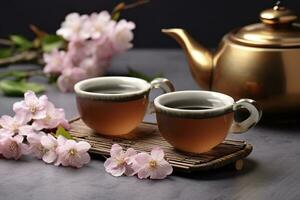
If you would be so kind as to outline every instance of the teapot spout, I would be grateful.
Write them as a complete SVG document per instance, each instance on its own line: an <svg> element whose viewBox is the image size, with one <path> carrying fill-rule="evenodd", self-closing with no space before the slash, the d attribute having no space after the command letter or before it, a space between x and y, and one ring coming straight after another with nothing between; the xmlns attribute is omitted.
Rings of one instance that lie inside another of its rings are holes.
<svg viewBox="0 0 300 200"><path fill-rule="evenodd" d="M176 40L184 50L187 57L190 68L190 70L194 78L201 88L206 90L210 90L211 88L212 77L213 61L213 57L211 52L207 49L195 41L185 30L177 28L174 28L170 29L162 29L162 32L170 36Z"/></svg>

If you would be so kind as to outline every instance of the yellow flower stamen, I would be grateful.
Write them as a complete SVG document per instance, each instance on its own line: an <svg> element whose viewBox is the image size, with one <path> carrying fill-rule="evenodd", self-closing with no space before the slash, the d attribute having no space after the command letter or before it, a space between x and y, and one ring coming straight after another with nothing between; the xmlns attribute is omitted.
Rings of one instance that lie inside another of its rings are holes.
<svg viewBox="0 0 300 200"><path fill-rule="evenodd" d="M74 156L77 155L77 150L75 149L70 149L69 152L70 156Z"/></svg>
<svg viewBox="0 0 300 200"><path fill-rule="evenodd" d="M45 154L47 152L47 148L46 150L40 143L37 148L40 153Z"/></svg>
<svg viewBox="0 0 300 200"><path fill-rule="evenodd" d="M155 160L151 160L149 163L149 166L152 168L156 168L157 166L157 162Z"/></svg>
<svg viewBox="0 0 300 200"><path fill-rule="evenodd" d="M116 159L116 161L118 164L118 166L122 165L126 162L122 159Z"/></svg>
<svg viewBox="0 0 300 200"><path fill-rule="evenodd" d="M15 123L12 125L12 132L17 133L19 128L19 125Z"/></svg>
<svg viewBox="0 0 300 200"><path fill-rule="evenodd" d="M18 146L17 142L13 141L12 141L9 146L10 151L13 152L17 152L19 147Z"/></svg>
<svg viewBox="0 0 300 200"><path fill-rule="evenodd" d="M48 113L45 118L46 123L47 122L51 121L52 118L51 117Z"/></svg>
<svg viewBox="0 0 300 200"><path fill-rule="evenodd" d="M37 109L36 108L34 105L31 105L29 109L31 113L35 113Z"/></svg>

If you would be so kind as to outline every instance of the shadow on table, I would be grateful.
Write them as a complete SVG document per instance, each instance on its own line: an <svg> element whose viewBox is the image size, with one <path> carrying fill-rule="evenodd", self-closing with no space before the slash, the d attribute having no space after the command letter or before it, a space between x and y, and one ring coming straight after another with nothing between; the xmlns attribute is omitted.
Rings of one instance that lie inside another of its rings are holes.
<svg viewBox="0 0 300 200"><path fill-rule="evenodd" d="M244 158L244 166L242 170L238 171L231 165L225 166L219 169L212 170L206 171L201 171L197 172L197 171L190 173L178 171L174 171L173 175L192 179L201 180L211 180L226 179L230 179L236 177L242 176L250 173L256 169L258 165L257 162L251 159L246 158L245 160ZM105 159L102 155L91 154L92 158L100 160L105 161Z"/></svg>
<svg viewBox="0 0 300 200"><path fill-rule="evenodd" d="M174 175L191 179L200 180L210 180L229 179L245 175L250 173L256 169L258 165L257 162L251 159L244 159L244 167L243 169L239 171L235 170L233 166L226 166L222 168L208 171L202 171L189 173L176 171Z"/></svg>
<svg viewBox="0 0 300 200"><path fill-rule="evenodd" d="M265 129L272 130L277 130L281 131L286 134L287 132L294 133L298 133L300 130L300 114L292 114L284 113L286 114L269 115L265 115L260 122L259 121L258 127Z"/></svg>

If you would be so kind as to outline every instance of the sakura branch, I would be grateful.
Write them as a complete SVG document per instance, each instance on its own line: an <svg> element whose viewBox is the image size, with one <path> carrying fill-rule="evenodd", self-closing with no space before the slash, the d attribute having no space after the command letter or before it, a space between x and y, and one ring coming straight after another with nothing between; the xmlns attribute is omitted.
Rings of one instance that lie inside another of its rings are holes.
<svg viewBox="0 0 300 200"><path fill-rule="evenodd" d="M56 82L61 92L72 92L74 84L83 79L104 75L106 71L109 67L112 59L117 55L128 50L133 47L132 41L134 37L133 30L136 28L134 22L119 18L122 11L139 6L148 2L148 0L138 0L131 4L119 3L113 10L111 14L107 11L102 11L98 13L87 14L71 13L66 16L60 27L55 34L49 34L33 25L30 25L30 28L37 38L30 40L20 35L11 35L9 39L0 39L0 45L6 48L0 48L0 65L5 65L18 63L31 62L41 64L40 72L51 82ZM5 95L18 96L28 90L32 90L37 93L45 91L45 87L29 81L29 77L36 75L28 72L26 77L21 78L15 73L9 73L7 78L0 75L0 89Z"/></svg>
<svg viewBox="0 0 300 200"><path fill-rule="evenodd" d="M68 43L67 51L54 49L52 52L43 54L46 65L44 69L44 73L54 76L58 76L58 80L57 82L60 90L64 92L71 92L75 83L84 79L97 76L102 76L105 72L114 56L129 49L133 46L131 42L133 38L133 34L132 30L136 27L133 22L129 22L123 19L118 22L111 19L111 16L106 10L99 13L93 13L90 15L80 15L77 13L72 13L66 16L65 20L56 34L62 36Z"/></svg>
<svg viewBox="0 0 300 200"><path fill-rule="evenodd" d="M33 91L29 91L24 94L24 100L14 103L13 108L15 115L13 117L5 115L0 118L0 156L1 156L7 159L20 159L22 155L30 155L47 163L52 163L57 166L69 166L79 168L90 162L90 155L87 153L91 146L86 142L77 142L71 139L71 135L65 130L71 128L65 117L65 113L63 109L55 107L53 103L49 101L47 96L45 95L37 97ZM52 134L54 130L57 134Z"/></svg>

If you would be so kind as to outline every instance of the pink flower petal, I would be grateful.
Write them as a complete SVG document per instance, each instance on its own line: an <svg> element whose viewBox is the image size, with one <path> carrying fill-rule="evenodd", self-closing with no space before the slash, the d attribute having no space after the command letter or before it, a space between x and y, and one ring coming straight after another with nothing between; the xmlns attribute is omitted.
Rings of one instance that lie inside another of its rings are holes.
<svg viewBox="0 0 300 200"><path fill-rule="evenodd" d="M108 158L104 163L105 170L106 170L109 174L112 168L116 168L118 165L113 158Z"/></svg>
<svg viewBox="0 0 300 200"><path fill-rule="evenodd" d="M30 149L29 145L25 144L21 143L23 144L20 144L20 149L21 147L22 154L27 155L31 153L30 150Z"/></svg>
<svg viewBox="0 0 300 200"><path fill-rule="evenodd" d="M124 165L122 165L122 166L114 168L113 167L110 171L111 175L116 176L116 177L121 176L125 173L126 169Z"/></svg>
<svg viewBox="0 0 300 200"><path fill-rule="evenodd" d="M173 169L172 167L167 161L163 160L158 164L158 165L156 169L154 170L152 170L150 177L152 179L163 179L165 178L172 173Z"/></svg>
<svg viewBox="0 0 300 200"><path fill-rule="evenodd" d="M143 167L145 168L140 169L137 174L139 179L144 179L149 177L150 175L150 169L147 167Z"/></svg>
<svg viewBox="0 0 300 200"><path fill-rule="evenodd" d="M75 148L76 146L76 141L74 140L70 140L70 139L66 141L64 146L66 146L64 147L70 149L71 148Z"/></svg>
<svg viewBox="0 0 300 200"><path fill-rule="evenodd" d="M45 126L43 122L38 120L37 120L33 122L32 125L33 129L38 131L44 129Z"/></svg>
<svg viewBox="0 0 300 200"><path fill-rule="evenodd" d="M137 154L136 150L135 150L132 148L128 148L126 152L125 153L126 157L133 156Z"/></svg>
<svg viewBox="0 0 300 200"><path fill-rule="evenodd" d="M126 176L134 176L137 172L133 169L131 165L126 165L125 168L126 169L124 173Z"/></svg>
<svg viewBox="0 0 300 200"><path fill-rule="evenodd" d="M13 105L13 110L14 112L18 112L20 110L27 109L26 106L25 101L24 103L24 99L23 101L17 102L16 101Z"/></svg>
<svg viewBox="0 0 300 200"><path fill-rule="evenodd" d="M20 135L16 135L14 138L14 140L18 143L22 143L24 139L24 137Z"/></svg>
<svg viewBox="0 0 300 200"><path fill-rule="evenodd" d="M7 115L3 115L0 119L0 126L1 126L5 129L10 129L10 128L12 125L14 121L12 117Z"/></svg>
<svg viewBox="0 0 300 200"><path fill-rule="evenodd" d="M31 134L35 134L35 132L33 130L32 126L28 125L25 125L19 128L19 134L25 136L27 136Z"/></svg>
<svg viewBox="0 0 300 200"><path fill-rule="evenodd" d="M33 104L37 104L38 103L38 99L34 92L29 90L30 91L27 91L24 95L24 100L27 105Z"/></svg>
<svg viewBox="0 0 300 200"><path fill-rule="evenodd" d="M136 162L140 165L142 166L148 164L151 159L151 156L148 154L144 152L140 153L138 153L135 157Z"/></svg>
<svg viewBox="0 0 300 200"><path fill-rule="evenodd" d="M88 143L84 141L81 141L77 143L76 146L77 151L82 152L87 152L91 147L92 146Z"/></svg>
<svg viewBox="0 0 300 200"><path fill-rule="evenodd" d="M125 157L125 159L124 159L128 166L129 165L131 165L134 161L135 163L135 157L137 154L136 150L135 150L132 148L128 148L124 155Z"/></svg>
<svg viewBox="0 0 300 200"><path fill-rule="evenodd" d="M154 148L153 150L152 148L151 155L151 156L154 160L159 161L163 159L164 159L164 153L162 149L160 148Z"/></svg>
<svg viewBox="0 0 300 200"><path fill-rule="evenodd" d="M41 111L36 111L33 117L33 119L42 119L46 117L46 110L39 110Z"/></svg>
<svg viewBox="0 0 300 200"><path fill-rule="evenodd" d="M42 136L41 140L41 144L47 149L51 149L56 147L55 146L57 145L57 142L55 138L50 134L46 135L48 136Z"/></svg>
<svg viewBox="0 0 300 200"><path fill-rule="evenodd" d="M59 146L60 146L64 145L67 140L66 138L60 135L59 135L57 139L57 142Z"/></svg>
<svg viewBox="0 0 300 200"><path fill-rule="evenodd" d="M135 155L133 160L131 160L130 165L134 172L134 173L138 173L141 169L146 167L147 166L148 166L150 159L151 161L151 156L148 154L144 152L140 153L137 153L139 154Z"/></svg>
<svg viewBox="0 0 300 200"><path fill-rule="evenodd" d="M28 123L31 119L31 115L26 112L19 112L14 116L14 120L17 124L22 125L24 125Z"/></svg>
<svg viewBox="0 0 300 200"><path fill-rule="evenodd" d="M88 153L84 153L82 154L81 155L81 163L84 164L88 164L89 163L91 159L89 154Z"/></svg>
<svg viewBox="0 0 300 200"><path fill-rule="evenodd" d="M56 160L57 156L58 155L54 152L56 151L50 151L52 150L48 151L47 151L42 158L43 161L47 163L52 163Z"/></svg>
<svg viewBox="0 0 300 200"><path fill-rule="evenodd" d="M118 144L113 144L110 151L110 154L112 158L118 157L121 153L123 151L122 147Z"/></svg>
<svg viewBox="0 0 300 200"><path fill-rule="evenodd" d="M1 129L0 130L0 139L1 137L2 136L12 136L15 134L9 130L3 128Z"/></svg>

